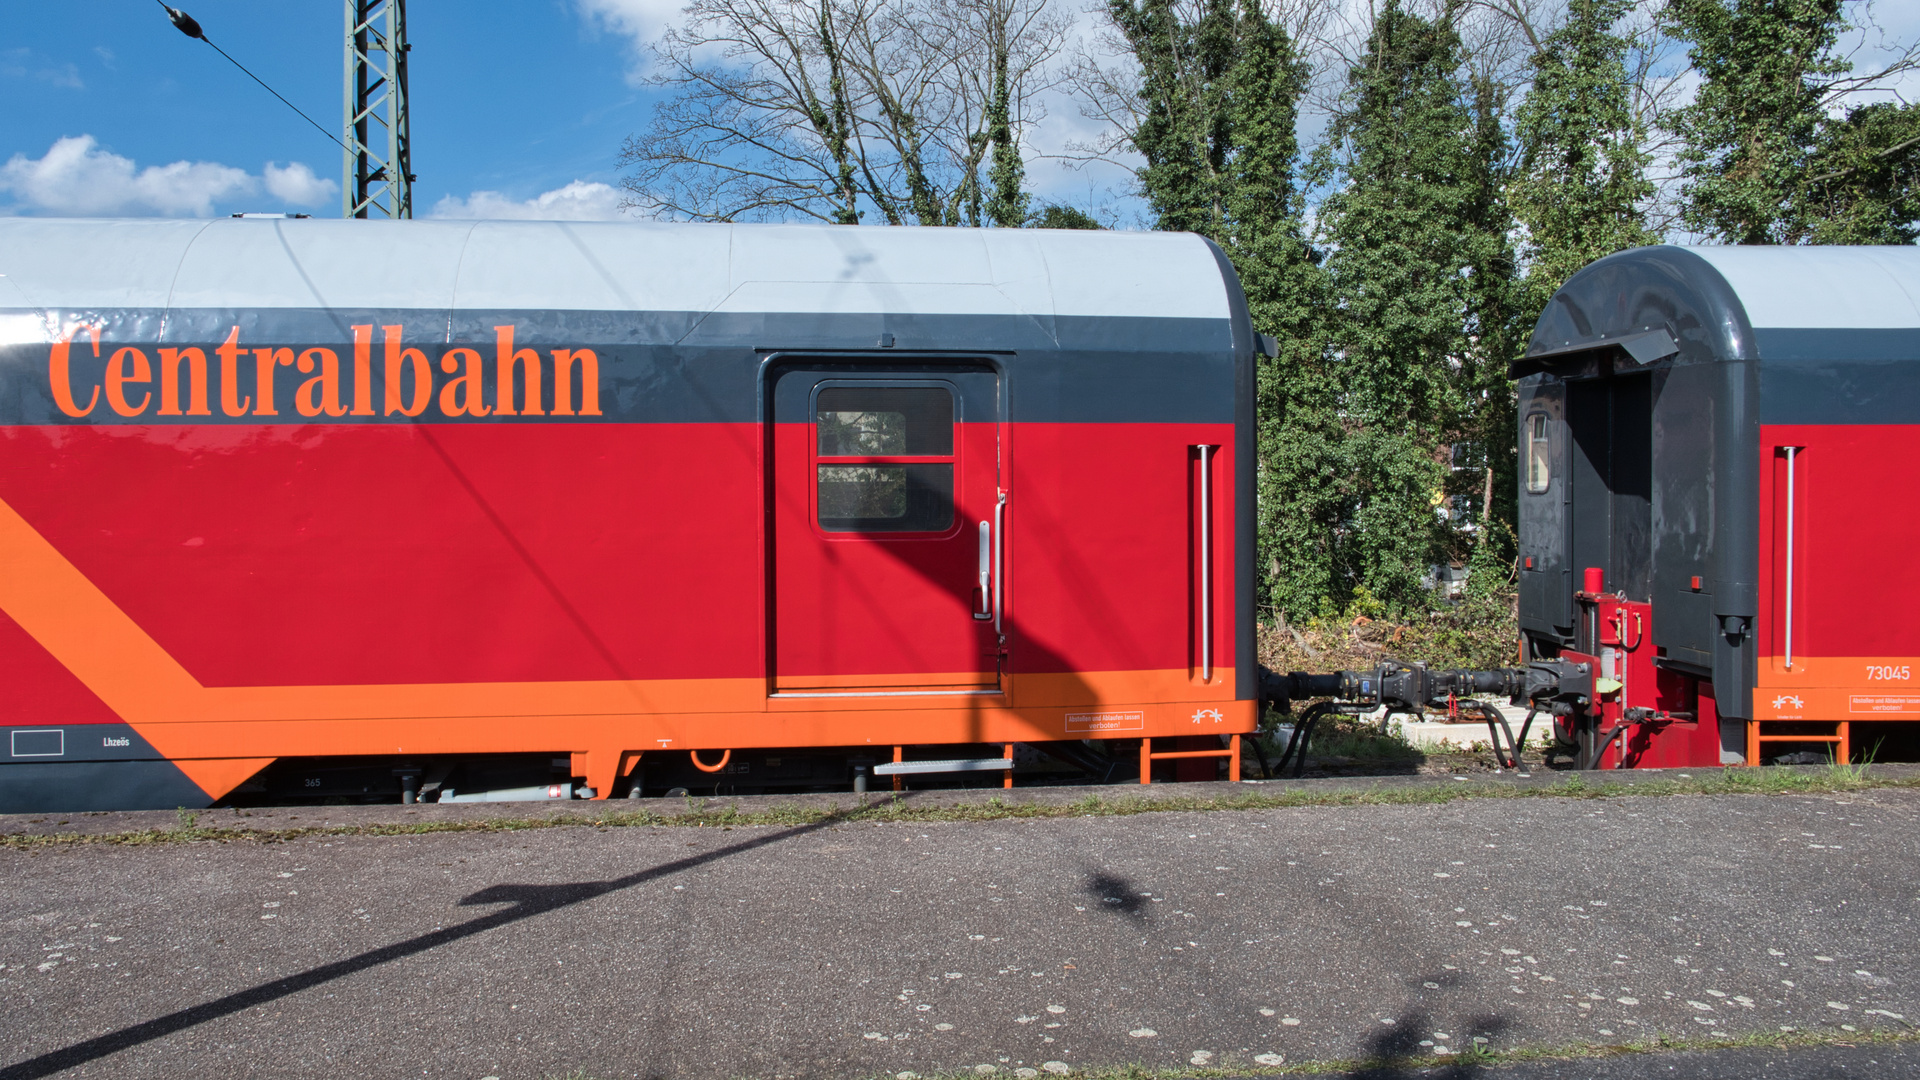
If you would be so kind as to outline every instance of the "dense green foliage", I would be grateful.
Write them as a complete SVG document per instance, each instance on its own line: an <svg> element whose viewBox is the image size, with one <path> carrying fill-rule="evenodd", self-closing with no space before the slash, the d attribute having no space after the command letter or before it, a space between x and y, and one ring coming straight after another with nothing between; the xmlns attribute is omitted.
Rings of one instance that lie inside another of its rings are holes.
<svg viewBox="0 0 1920 1080"><path fill-rule="evenodd" d="M1381 14L1325 143L1304 170L1294 129L1308 74L1290 38L1256 4L1214 1L1179 9L1169 0L1110 0L1109 12L1141 61L1141 121L1130 137L1142 158L1141 187L1161 226L1201 232L1223 247L1242 279L1256 329L1281 341L1280 356L1262 363L1259 380L1260 538L1268 603L1301 618L1341 610L1362 595L1398 611L1427 607L1432 566L1474 555L1472 522L1485 516L1485 467L1453 468L1453 444L1510 447L1512 416L1503 366L1516 345L1517 268L1502 185L1508 147L1493 86L1463 78L1461 41L1450 22L1424 19L1393 5ZM1489 580L1503 583L1510 531L1491 531ZM1305 234L1306 193L1324 187L1313 242ZM1511 476L1511 453L1494 453L1495 476ZM1477 510L1450 515L1448 496Z"/></svg>
<svg viewBox="0 0 1920 1080"><path fill-rule="evenodd" d="M1184 21L1172 0L1109 0L1109 13L1141 61L1144 114L1129 140L1147 162L1139 174L1142 191L1161 228L1198 232L1221 246L1237 268L1256 322L1263 330L1304 328L1311 312L1303 284L1313 260L1301 233L1302 200L1295 178L1297 106L1308 74L1286 33L1252 0L1207 0L1196 21Z"/></svg>
<svg viewBox="0 0 1920 1080"><path fill-rule="evenodd" d="M1196 231L1222 246L1239 274L1255 327L1281 342L1280 357L1263 359L1258 373L1260 562L1292 571L1272 581L1283 604L1332 594L1335 586L1328 539L1342 512L1331 493L1345 462L1323 451L1340 445L1340 432L1320 329L1324 319L1323 278L1303 227L1304 190L1298 174L1297 118L1309 74L1292 41L1254 0L1207 0L1197 8L1181 8L1171 0L1109 0L1108 14L1125 35L1141 67L1141 119L1128 139L1147 164L1139 172L1141 190L1162 228Z"/></svg>
<svg viewBox="0 0 1920 1080"><path fill-rule="evenodd" d="M1377 16L1366 53L1350 73L1347 96L1316 159L1315 178L1338 182L1320 204L1319 241L1326 249L1327 292L1336 317L1326 331L1342 417L1343 503L1352 525L1336 532L1332 563L1336 583L1361 587L1390 604L1424 607L1430 566L1466 555L1467 541L1439 510L1453 474L1453 444L1510 445L1511 407L1504 366L1515 344L1513 304L1516 267L1501 184L1506 147L1491 86L1463 79L1460 37L1446 21L1427 20L1390 2Z"/></svg>
<svg viewBox="0 0 1920 1080"><path fill-rule="evenodd" d="M991 164L989 174L992 195L986 207L986 218L997 227L1017 227L1027 220L1029 196L1024 189L1024 165L1011 122L1011 93L1006 49L1003 45L995 50L992 88L987 111L987 136L991 144Z"/></svg>
<svg viewBox="0 0 1920 1080"><path fill-rule="evenodd" d="M1837 117L1830 112L1836 81L1852 69L1835 47L1846 26L1842 0L1669 0L1665 13L1675 36L1690 44L1689 59L1703 80L1696 100L1678 115L1673 129L1684 138L1685 219L1690 229L1729 243L1912 243L1920 213L1920 107L1885 103L1851 107Z"/></svg>
<svg viewBox="0 0 1920 1080"><path fill-rule="evenodd" d="M1516 219L1525 227L1528 269L1522 312L1541 312L1557 286L1586 264L1613 252L1659 241L1646 222L1643 206L1655 193L1646 173L1649 156L1641 147L1648 133L1633 115L1626 65L1628 42L1611 29L1630 7L1629 0L1571 0L1566 24L1547 37L1532 62L1532 86L1515 113L1515 136L1521 147L1521 159L1508 191Z"/></svg>
<svg viewBox="0 0 1920 1080"><path fill-rule="evenodd" d="M1303 165L1295 124L1310 78L1294 41L1252 0L1108 0L1108 13L1138 62L1138 118L1126 137L1142 159L1139 189L1160 228L1199 232L1221 245L1242 277L1256 329L1280 339L1281 356L1262 365L1259 384L1260 539L1267 605L1302 625L1395 619L1447 655L1498 651L1467 624L1511 625L1515 468L1513 398L1505 370L1560 282L1598 257L1661 239L1649 223L1654 133L1643 116L1658 105L1646 39L1622 30L1636 0L1570 0L1556 28L1534 40L1522 92L1494 80L1462 43L1466 0L1439 0L1416 11L1395 0L1377 9L1325 135ZM1836 81L1849 67L1834 52L1846 0L1663 0L1659 32L1683 43L1702 82L1696 100L1665 123L1679 138L1681 217L1692 231L1729 242L1907 243L1920 223L1920 110L1886 102L1835 110ZM1469 586L1456 604L1437 604L1431 574L1445 564L1467 567Z"/></svg>
<svg viewBox="0 0 1920 1080"><path fill-rule="evenodd" d="M1079 208L1057 203L1048 203L1031 213L1026 222L1027 226L1037 228L1093 230L1103 228L1098 220Z"/></svg>

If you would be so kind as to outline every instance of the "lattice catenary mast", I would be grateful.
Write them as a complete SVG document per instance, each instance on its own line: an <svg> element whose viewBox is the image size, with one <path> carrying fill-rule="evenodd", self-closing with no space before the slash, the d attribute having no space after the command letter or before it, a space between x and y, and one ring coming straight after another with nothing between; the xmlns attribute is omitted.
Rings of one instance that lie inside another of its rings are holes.
<svg viewBox="0 0 1920 1080"><path fill-rule="evenodd" d="M346 22L344 216L351 218L411 218L413 214L407 62L408 46L404 0L345 0Z"/></svg>

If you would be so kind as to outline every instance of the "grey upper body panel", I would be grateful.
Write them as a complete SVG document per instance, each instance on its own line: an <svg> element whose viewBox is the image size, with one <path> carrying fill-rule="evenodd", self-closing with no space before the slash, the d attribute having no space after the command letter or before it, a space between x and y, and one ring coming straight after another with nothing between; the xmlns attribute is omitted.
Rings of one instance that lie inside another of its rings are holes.
<svg viewBox="0 0 1920 1080"><path fill-rule="evenodd" d="M1537 323L1524 358L1512 366L1517 377L1549 369L1576 378L1605 349L1638 367L1721 361L1759 363L1757 413L1762 423L1908 423L1920 421L1920 247L1658 247L1633 249L1598 260L1575 275L1558 292Z"/></svg>
<svg viewBox="0 0 1920 1080"><path fill-rule="evenodd" d="M1514 365L1516 374L1529 374L1580 356L1586 351L1610 347L1657 332L1667 333L1681 361L1754 359L1753 329L1740 299L1726 279L1696 250L1676 247L1648 247L1619 253L1599 260L1578 272L1557 292L1537 322L1524 358Z"/></svg>
<svg viewBox="0 0 1920 1080"><path fill-rule="evenodd" d="M755 369L770 353L875 351L876 355L991 353L1022 374L1009 396L1009 418L1017 421L1234 422L1253 347L1238 284L1211 243L1187 234L631 223L318 221L314 220L95 221L0 219L0 376L19 392L0 392L0 423L65 423L42 388L48 343L80 323L99 327L102 343L211 348L238 326L245 345L353 347L353 327L402 325L407 346L474 346L490 357L497 324L515 324L517 346L597 349L605 378L606 422L747 422L755 417ZM83 387L103 362L76 348L74 377ZM82 423L127 423L103 409Z"/></svg>
<svg viewBox="0 0 1920 1080"><path fill-rule="evenodd" d="M0 305L63 310L111 308L637 311L731 313L1001 315L1045 321L1055 316L1229 319L1230 289L1206 240L1191 234L776 225L523 222L388 222L301 220L133 221L0 218L0 272L9 282Z"/></svg>

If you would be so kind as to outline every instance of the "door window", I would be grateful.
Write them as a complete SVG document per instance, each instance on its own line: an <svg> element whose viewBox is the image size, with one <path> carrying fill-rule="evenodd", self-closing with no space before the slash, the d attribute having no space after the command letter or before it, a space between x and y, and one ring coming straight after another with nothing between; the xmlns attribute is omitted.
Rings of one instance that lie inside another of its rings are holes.
<svg viewBox="0 0 1920 1080"><path fill-rule="evenodd" d="M820 388L815 403L816 448L816 514L821 531L840 533L941 533L951 528L954 518L954 410L952 393L945 387L828 387Z"/></svg>
<svg viewBox="0 0 1920 1080"><path fill-rule="evenodd" d="M1542 493L1548 490L1551 480L1551 459L1548 417L1543 413L1532 413L1527 418L1527 492L1534 494Z"/></svg>

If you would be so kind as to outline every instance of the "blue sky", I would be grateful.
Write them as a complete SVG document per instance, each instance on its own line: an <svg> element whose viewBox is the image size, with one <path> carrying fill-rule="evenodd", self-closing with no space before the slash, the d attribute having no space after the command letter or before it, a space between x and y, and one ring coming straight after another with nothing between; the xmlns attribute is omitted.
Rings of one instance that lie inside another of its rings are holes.
<svg viewBox="0 0 1920 1080"><path fill-rule="evenodd" d="M204 216L246 211L339 213L342 150L205 45L177 32L156 0L13 0L0 5L0 214ZM620 203L616 157L623 137L644 127L654 95L637 77L644 49L680 11L683 0L410 0L409 21L416 216L608 217ZM333 133L341 127L344 18L342 0L176 0L213 40ZM1123 171L1072 172L1055 162L1034 162L1028 180L1042 194L1079 203L1113 202ZM1043 141L1057 143L1092 131L1069 104L1057 103Z"/></svg>
<svg viewBox="0 0 1920 1080"><path fill-rule="evenodd" d="M244 211L298 211L331 217L340 213L341 150L205 45L175 31L156 0L8 0L0 5L0 213L202 216ZM468 216L611 217L619 201L616 156L623 137L645 126L652 94L635 78L642 50L676 16L685 0L409 0L416 214ZM185 0L182 5L214 40L332 132L341 127L343 0ZM1114 211L1122 224L1140 218L1122 169L1066 171L1057 160L1029 159L1029 182L1042 196ZM1855 17L1871 12L1881 32L1850 35L1862 70L1872 68L1920 35L1920 1L1881 0L1848 6ZM1046 122L1029 134L1029 152L1054 150L1100 131L1065 99L1051 101ZM1909 99L1920 92L1920 72L1899 80ZM1305 115L1302 136L1316 136L1325 117ZM1079 13L1089 0L1054 0ZM1358 11L1368 0L1336 0Z"/></svg>
<svg viewBox="0 0 1920 1080"><path fill-rule="evenodd" d="M0 9L0 213L179 214L288 210L338 216L342 151L206 46L175 31L155 0L16 0ZM648 94L631 79L637 47L678 4L614 0L413 0L409 9L416 213L484 210L497 215L551 191L546 206L606 212L617 181L615 158L622 138L645 123ZM341 0L188 0L180 5L200 22L206 34L333 133L341 127L344 18Z"/></svg>

